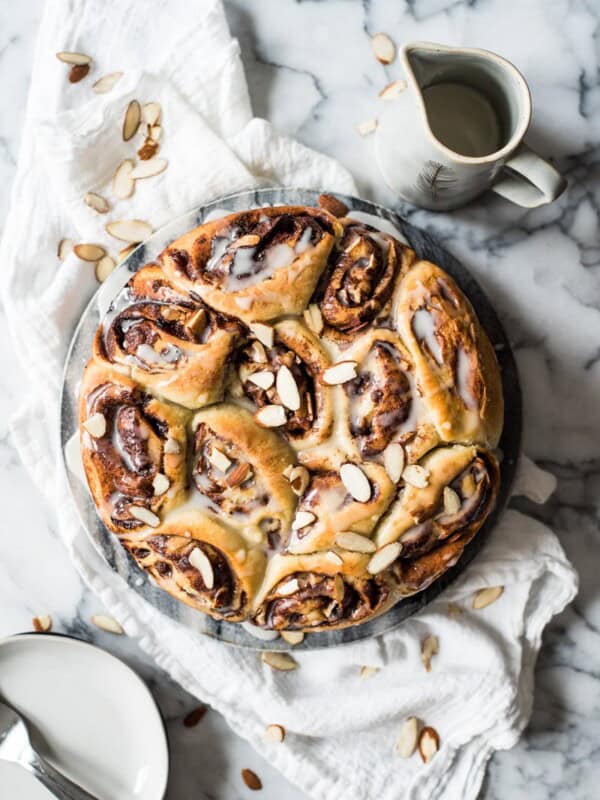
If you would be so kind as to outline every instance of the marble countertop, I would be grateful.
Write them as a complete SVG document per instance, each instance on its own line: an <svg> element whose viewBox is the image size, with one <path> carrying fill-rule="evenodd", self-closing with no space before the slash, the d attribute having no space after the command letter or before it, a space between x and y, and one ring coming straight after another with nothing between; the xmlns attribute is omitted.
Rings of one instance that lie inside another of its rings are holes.
<svg viewBox="0 0 600 800"><path fill-rule="evenodd" d="M525 449L558 477L558 490L546 507L526 509L553 526L580 575L582 586L574 604L548 626L538 662L532 719L519 744L510 751L497 753L491 762L481 800L525 797L540 800L588 800L598 796L600 723L600 503L600 246L598 216L600 205L600 97L597 42L600 8L591 3L556 0L529 0L509 6L501 0L462 2L454 0L255 0L226 2L231 29L240 40L255 112L303 142L340 159L355 175L362 195L395 208L433 232L475 273L498 309L515 350L523 383L525 406ZM397 63L384 69L371 55L369 35L382 29L401 43L417 39L484 47L505 55L522 70L530 84L535 108L528 142L569 177L569 190L556 204L528 212L491 195L460 211L438 215L398 203L384 187L375 167L371 141L357 135L356 124L376 115L378 89L402 73ZM295 800L302 796L230 730L216 712L210 712L196 728L185 728L181 720L197 703L149 662L132 641L93 629L89 617L100 610L98 601L82 584L55 535L53 514L33 487L10 442L7 419L23 396L4 317L0 312L0 374L4 375L0 404L0 483L2 487L4 544L0 556L0 637L30 628L33 615L51 613L55 629L96 642L128 661L147 679L167 720L173 764L168 800L204 795L219 800L251 796L239 779L241 767L254 768L264 782L262 797ZM29 80L33 44L42 7L41 0L18 3L0 0L0 221L8 210Z"/></svg>

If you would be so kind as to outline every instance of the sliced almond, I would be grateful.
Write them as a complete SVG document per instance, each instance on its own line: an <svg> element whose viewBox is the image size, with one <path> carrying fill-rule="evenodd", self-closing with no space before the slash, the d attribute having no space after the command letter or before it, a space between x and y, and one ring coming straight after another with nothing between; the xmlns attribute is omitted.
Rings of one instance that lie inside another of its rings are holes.
<svg viewBox="0 0 600 800"><path fill-rule="evenodd" d="M338 533L335 538L335 544L341 548L352 552L369 553L375 552L376 546L374 542L366 536L350 531Z"/></svg>
<svg viewBox="0 0 600 800"><path fill-rule="evenodd" d="M285 735L285 730L282 725L275 724L271 724L265 729L264 736L264 740L275 743L280 743L284 741Z"/></svg>
<svg viewBox="0 0 600 800"><path fill-rule="evenodd" d="M119 199L124 199L128 198L133 194L135 187L135 182L131 176L134 166L134 161L127 159L120 163L115 172L112 181L112 189L115 196Z"/></svg>
<svg viewBox="0 0 600 800"><path fill-rule="evenodd" d="M203 582L207 589L212 589L214 585L214 573L212 565L209 559L203 551L198 546L191 551L188 558L189 563L200 573Z"/></svg>
<svg viewBox="0 0 600 800"><path fill-rule="evenodd" d="M86 77L90 70L90 64L78 64L71 66L68 76L69 82L74 84L79 82Z"/></svg>
<svg viewBox="0 0 600 800"><path fill-rule="evenodd" d="M188 728L195 727L203 719L209 709L205 706L198 706L186 715L183 720L183 725Z"/></svg>
<svg viewBox="0 0 600 800"><path fill-rule="evenodd" d="M83 426L88 433L95 438L100 438L105 435L107 428L106 418L102 413L96 412L83 422Z"/></svg>
<svg viewBox="0 0 600 800"><path fill-rule="evenodd" d="M371 678L372 677L379 672L379 668L372 666L362 666L359 675L362 680Z"/></svg>
<svg viewBox="0 0 600 800"><path fill-rule="evenodd" d="M396 751L399 756L403 758L411 758L417 748L419 737L419 723L417 717L408 717L402 724L396 744Z"/></svg>
<svg viewBox="0 0 600 800"><path fill-rule="evenodd" d="M482 589L475 593L472 604L473 609L480 610L494 603L504 593L504 586L497 586L495 587L487 587Z"/></svg>
<svg viewBox="0 0 600 800"><path fill-rule="evenodd" d="M153 125L148 127L148 136L156 142L159 142L162 136L162 125Z"/></svg>
<svg viewBox="0 0 600 800"><path fill-rule="evenodd" d="M402 550L402 544L399 542L393 542L384 546L377 551L370 560L367 566L369 573L373 574L377 574L389 567L398 557Z"/></svg>
<svg viewBox="0 0 600 800"><path fill-rule="evenodd" d="M345 217L349 211L348 206L333 195L324 193L319 196L318 201L319 206L327 211L334 216L340 218Z"/></svg>
<svg viewBox="0 0 600 800"><path fill-rule="evenodd" d="M255 413L255 419L259 424L265 427L278 427L286 424L286 418L285 409L280 405L265 405Z"/></svg>
<svg viewBox="0 0 600 800"><path fill-rule="evenodd" d="M252 473L252 468L247 462L239 462L228 474L225 482L228 487L232 488L241 485L251 477Z"/></svg>
<svg viewBox="0 0 600 800"><path fill-rule="evenodd" d="M428 470L418 465L407 465L403 471L402 476L403 480L408 484L416 488L426 488L429 483L429 479L430 475Z"/></svg>
<svg viewBox="0 0 600 800"><path fill-rule="evenodd" d="M307 511L303 511L301 510L296 512L296 514L292 523L292 529L297 530L301 529L309 525L315 521L316 517L314 513Z"/></svg>
<svg viewBox="0 0 600 800"><path fill-rule="evenodd" d="M323 383L330 385L339 385L356 378L356 374L357 362L348 360L340 362L325 370L322 377Z"/></svg>
<svg viewBox="0 0 600 800"><path fill-rule="evenodd" d="M159 103L155 102L151 102L143 105L142 110L142 119L146 124L151 126L155 125L159 122L161 115L161 107Z"/></svg>
<svg viewBox="0 0 600 800"><path fill-rule="evenodd" d="M369 480L361 468L352 463L344 463L340 469L340 476L343 484L348 492L356 501L365 503L370 500L372 492L372 488Z"/></svg>
<svg viewBox="0 0 600 800"><path fill-rule="evenodd" d="M324 324L321 311L318 305L313 303L308 306L303 313L304 319L307 325L315 334L320 335L324 328Z"/></svg>
<svg viewBox="0 0 600 800"><path fill-rule="evenodd" d="M166 168L168 164L168 160L156 157L154 157L141 162L136 165L131 173L130 177L135 180L146 179L157 175L163 172Z"/></svg>
<svg viewBox="0 0 600 800"><path fill-rule="evenodd" d="M286 468L282 471L282 475L290 480L289 479L291 473L294 468L295 465L291 464L288 464Z"/></svg>
<svg viewBox="0 0 600 800"><path fill-rule="evenodd" d="M119 240L133 243L138 243L146 240L152 233L152 228L147 222L140 220L135 219L131 220L119 220L110 222L105 225L105 229L110 235Z"/></svg>
<svg viewBox="0 0 600 800"><path fill-rule="evenodd" d="M418 747L421 758L424 763L429 763L439 749L439 744L440 742L438 733L434 728L427 726L422 729L418 741Z"/></svg>
<svg viewBox="0 0 600 800"><path fill-rule="evenodd" d="M147 136L144 143L137 152L138 157L143 161L154 159L159 148L159 143ZM141 176L145 178L150 176Z"/></svg>
<svg viewBox="0 0 600 800"><path fill-rule="evenodd" d="M297 496L301 496L309 485L310 477L308 470L302 466L295 466L290 471L289 475L287 476L292 490Z"/></svg>
<svg viewBox="0 0 600 800"><path fill-rule="evenodd" d="M266 390L272 387L275 381L275 378L272 372L266 370L262 370L250 374L247 380L261 388Z"/></svg>
<svg viewBox="0 0 600 800"><path fill-rule="evenodd" d="M329 551L325 552L325 556L329 562L337 566L343 566L343 560L339 554L334 551Z"/></svg>
<svg viewBox="0 0 600 800"><path fill-rule="evenodd" d="M139 127L141 120L141 110L139 102L136 100L132 100L128 105L126 110L123 124L122 135L124 141L129 141L136 133Z"/></svg>
<svg viewBox="0 0 600 800"><path fill-rule="evenodd" d="M57 250L57 253L59 260L64 261L73 250L74 248L74 241L68 238L63 238L59 243Z"/></svg>
<svg viewBox="0 0 600 800"><path fill-rule="evenodd" d="M179 442L175 439L170 436L166 441L164 447L164 454L179 454L181 451L181 446Z"/></svg>
<svg viewBox="0 0 600 800"><path fill-rule="evenodd" d="M138 247L138 243L134 243L120 250L119 251L119 263L120 263L129 257Z"/></svg>
<svg viewBox="0 0 600 800"><path fill-rule="evenodd" d="M446 514L453 515L457 513L461 506L461 501L457 492L450 487L446 486L443 493L444 511Z"/></svg>
<svg viewBox="0 0 600 800"><path fill-rule="evenodd" d="M206 328L207 322L207 314L205 308L199 308L185 323L185 327L189 330L196 336L200 336Z"/></svg>
<svg viewBox="0 0 600 800"><path fill-rule="evenodd" d="M103 614L96 614L91 617L91 620L94 625L103 631L119 635L122 635L124 632L123 628L117 620L110 616Z"/></svg>
<svg viewBox="0 0 600 800"><path fill-rule="evenodd" d="M250 323L249 326L250 330L257 340L265 346L270 349L273 345L274 339L274 329L270 326L266 324L256 322L258 323Z"/></svg>
<svg viewBox="0 0 600 800"><path fill-rule="evenodd" d="M398 483L402 476L405 465L405 454L403 446L398 442L391 442L386 448L384 452L384 465L387 475L393 483Z"/></svg>
<svg viewBox="0 0 600 800"><path fill-rule="evenodd" d="M96 262L106 254L106 250L101 246L93 244L84 243L75 245L73 249L76 255L82 260L89 262Z"/></svg>
<svg viewBox="0 0 600 800"><path fill-rule="evenodd" d="M279 586L277 589L277 594L283 596L288 596L294 594L299 588L299 584L297 578L292 578Z"/></svg>
<svg viewBox="0 0 600 800"><path fill-rule="evenodd" d="M265 651L262 655L262 662L274 669L282 671L288 671L295 670L299 665L293 657L287 653L275 651L276 652Z"/></svg>
<svg viewBox="0 0 600 800"><path fill-rule="evenodd" d="M115 268L116 264L115 260L110 256L106 255L96 263L95 271L96 279L101 283L105 281Z"/></svg>
<svg viewBox="0 0 600 800"><path fill-rule="evenodd" d="M118 71L116 72L110 73L102 77L95 82L92 87L94 92L101 94L111 91L124 74Z"/></svg>
<svg viewBox="0 0 600 800"><path fill-rule="evenodd" d="M407 87L407 82L404 80L394 80L383 88L379 93L379 98L386 101L392 100L398 97Z"/></svg>
<svg viewBox="0 0 600 800"><path fill-rule="evenodd" d="M260 236L256 234L247 234L240 237L233 242L231 246L235 249L245 247L253 247L260 243Z"/></svg>
<svg viewBox="0 0 600 800"><path fill-rule="evenodd" d="M378 125L378 121L375 119L367 120L362 122L357 125L357 131L361 136L365 137L373 133L376 129Z"/></svg>
<svg viewBox="0 0 600 800"><path fill-rule="evenodd" d="M227 455L217 448L212 445L207 454L207 458L209 462L219 470L224 473L231 467L232 461L227 456Z"/></svg>
<svg viewBox="0 0 600 800"><path fill-rule="evenodd" d="M280 401L284 406L293 411L297 411L301 406L300 396L297 385L292 372L286 365L282 365L277 371L276 386Z"/></svg>
<svg viewBox="0 0 600 800"><path fill-rule="evenodd" d="M437 636L430 634L423 641L421 645L421 660L427 672L431 671L431 658L439 652L439 641Z"/></svg>
<svg viewBox="0 0 600 800"><path fill-rule="evenodd" d="M342 577L339 573L335 575L334 582L333 593L333 597L337 603L341 605L343 601L345 593L345 585Z"/></svg>
<svg viewBox="0 0 600 800"><path fill-rule="evenodd" d="M394 43L387 34L381 32L375 34L372 38L371 43L375 56L380 63L387 65L394 61L396 54L396 47Z"/></svg>
<svg viewBox="0 0 600 800"><path fill-rule="evenodd" d="M61 51L56 54L56 57L62 62L73 65L83 65L90 64L92 60L90 56L77 52Z"/></svg>
<svg viewBox="0 0 600 800"><path fill-rule="evenodd" d="M160 518L150 510L143 506L129 505L128 510L132 517L151 527L157 527L160 523Z"/></svg>
<svg viewBox="0 0 600 800"><path fill-rule="evenodd" d="M170 481L167 476L162 473L157 473L154 477L152 483L155 496L159 496L167 492L170 486Z"/></svg>
<svg viewBox="0 0 600 800"><path fill-rule="evenodd" d="M304 639L305 635L302 631L280 631L281 638L289 644L294 645L301 643Z"/></svg>
<svg viewBox="0 0 600 800"><path fill-rule="evenodd" d="M254 362L259 363L267 363L267 358L264 346L261 342L255 340L252 342L247 351Z"/></svg>
<svg viewBox="0 0 600 800"><path fill-rule="evenodd" d="M32 619L32 626L36 632L49 632L52 627L52 618L49 614L37 616Z"/></svg>
<svg viewBox="0 0 600 800"><path fill-rule="evenodd" d="M250 790L257 791L262 789L262 783L259 777L252 770L248 769L241 769L241 775L243 780L245 784Z"/></svg>

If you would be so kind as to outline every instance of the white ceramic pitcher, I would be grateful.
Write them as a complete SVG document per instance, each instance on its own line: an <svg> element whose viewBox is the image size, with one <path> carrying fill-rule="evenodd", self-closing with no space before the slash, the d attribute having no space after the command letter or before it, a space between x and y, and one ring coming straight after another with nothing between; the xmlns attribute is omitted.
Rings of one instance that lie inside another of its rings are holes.
<svg viewBox="0 0 600 800"><path fill-rule="evenodd" d="M416 205L435 210L448 210L464 205L488 188L520 206L535 207L555 200L566 187L566 180L549 164L524 144L523 140L531 119L531 100L527 83L516 67L502 57L485 50L447 46L425 42L414 42L403 47L401 56L406 74L406 88L390 102L384 103L375 137L376 157L384 179L393 191Z"/></svg>

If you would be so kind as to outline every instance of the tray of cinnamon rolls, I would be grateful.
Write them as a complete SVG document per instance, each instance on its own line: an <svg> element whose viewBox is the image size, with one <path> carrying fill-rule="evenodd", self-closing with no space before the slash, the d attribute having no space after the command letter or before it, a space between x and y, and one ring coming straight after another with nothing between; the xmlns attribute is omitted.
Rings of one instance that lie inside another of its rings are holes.
<svg viewBox="0 0 600 800"><path fill-rule="evenodd" d="M66 456L70 486L85 528L110 565L151 604L183 624L233 644L257 648L320 647L352 641L390 629L436 597L476 554L508 499L520 444L520 392L512 352L492 307L469 273L430 236L386 209L358 199L297 190L267 189L230 196L175 221L141 245L99 290L76 329L67 362L62 405L62 436L65 453L77 451L83 471Z"/></svg>

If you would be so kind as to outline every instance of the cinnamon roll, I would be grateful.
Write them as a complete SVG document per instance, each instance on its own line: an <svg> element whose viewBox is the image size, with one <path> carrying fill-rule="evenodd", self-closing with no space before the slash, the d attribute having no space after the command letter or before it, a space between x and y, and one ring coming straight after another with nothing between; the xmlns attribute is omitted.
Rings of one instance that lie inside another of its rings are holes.
<svg viewBox="0 0 600 800"><path fill-rule="evenodd" d="M142 385L171 401L192 409L217 401L223 396L226 363L242 330L240 324L211 309L199 300L179 291L169 283L159 266L148 265L135 274L115 302L108 318L97 332L94 345L95 355L128 368L130 376Z"/></svg>
<svg viewBox="0 0 600 800"><path fill-rule="evenodd" d="M284 314L299 314L304 309L316 286L334 243L340 234L341 225L336 218L324 210L304 207L280 206L236 213L202 225L175 241L160 257L165 271L175 283L193 291L215 309L248 322L271 320Z"/></svg>

